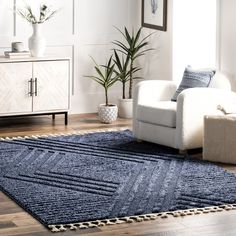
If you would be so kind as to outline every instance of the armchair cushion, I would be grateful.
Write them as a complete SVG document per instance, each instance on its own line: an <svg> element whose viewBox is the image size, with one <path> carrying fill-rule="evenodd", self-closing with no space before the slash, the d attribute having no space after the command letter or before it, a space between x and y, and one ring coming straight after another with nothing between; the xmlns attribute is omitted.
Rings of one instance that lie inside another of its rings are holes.
<svg viewBox="0 0 236 236"><path fill-rule="evenodd" d="M211 80L215 73L215 71L209 70L195 70L190 67L187 67L184 72L183 78L179 86L171 100L172 101L177 101L177 98L180 93L184 90L189 88L202 87L208 87L211 81Z"/></svg>
<svg viewBox="0 0 236 236"><path fill-rule="evenodd" d="M166 101L158 101L160 102L153 101L154 102L147 104L149 105L141 104L140 103L137 107L137 119L140 121L144 122L172 128L176 127L176 109L177 105L176 102Z"/></svg>

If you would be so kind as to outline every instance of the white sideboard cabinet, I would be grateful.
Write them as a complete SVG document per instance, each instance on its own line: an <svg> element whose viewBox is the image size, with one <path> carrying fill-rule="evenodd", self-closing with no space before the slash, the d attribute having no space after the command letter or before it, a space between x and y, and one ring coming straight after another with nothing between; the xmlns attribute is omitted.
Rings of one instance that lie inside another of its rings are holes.
<svg viewBox="0 0 236 236"><path fill-rule="evenodd" d="M70 107L70 69L71 67L69 58L37 58L15 59L0 58L0 117L35 115L48 115L52 114L54 120L56 114L65 114L65 123L67 126L68 120L68 111Z"/></svg>

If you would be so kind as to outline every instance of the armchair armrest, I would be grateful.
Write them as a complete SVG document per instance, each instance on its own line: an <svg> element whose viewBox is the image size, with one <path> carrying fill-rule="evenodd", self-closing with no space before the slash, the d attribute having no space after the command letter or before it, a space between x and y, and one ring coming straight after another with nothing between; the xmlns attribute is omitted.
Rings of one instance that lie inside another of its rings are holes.
<svg viewBox="0 0 236 236"><path fill-rule="evenodd" d="M155 80L146 80L148 81L143 81L138 83L135 87L134 89L133 100L133 116L135 119L136 115L136 108L138 104L148 104L150 100L151 101L160 101L171 100L171 98L175 92L176 90L176 85L173 81Z"/></svg>
<svg viewBox="0 0 236 236"><path fill-rule="evenodd" d="M184 90L178 97L177 102L176 138L176 142L178 147L183 150L188 149L199 147L202 147L203 133L204 115L210 115L215 114L224 115L221 111L217 110L217 106L223 104L231 103L235 98L235 93L228 91L219 89L209 88L192 88Z"/></svg>
<svg viewBox="0 0 236 236"><path fill-rule="evenodd" d="M147 80L145 81L140 82L135 86L134 90L133 99L133 132L134 136L138 138L140 129L139 128L139 122L137 119L137 108L139 104L140 104L144 105L150 103L148 102L170 100L176 90L176 85L173 81L155 80Z"/></svg>

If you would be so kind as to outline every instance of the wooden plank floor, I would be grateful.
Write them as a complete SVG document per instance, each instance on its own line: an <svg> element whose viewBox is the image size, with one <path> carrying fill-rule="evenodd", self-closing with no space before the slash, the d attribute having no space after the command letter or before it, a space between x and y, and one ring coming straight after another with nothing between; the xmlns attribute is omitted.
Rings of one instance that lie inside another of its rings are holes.
<svg viewBox="0 0 236 236"><path fill-rule="evenodd" d="M75 231L75 232L70 231L63 233L58 233L55 235L64 236L78 235L95 236L124 235L145 236L196 236L200 235L207 236L236 236L236 211L229 211L227 212L215 213L175 218L171 217L147 222L109 226L104 227L99 229L95 228L86 230ZM67 133L84 130L91 130L111 128L131 127L131 120L120 119L112 125L106 125L99 123L96 116L92 114L87 115L74 115L70 116L70 121L68 127L64 126L63 120L63 116L58 116L55 121L52 121L50 116L38 117L30 117L6 119L0 119L0 137L7 137L31 135L39 134L60 133ZM5 195L0 191L0 236L11 236L15 235L22 236L28 236L32 235L39 236L47 236L53 234L39 223ZM221 165L231 171L236 172L236 166L230 165Z"/></svg>

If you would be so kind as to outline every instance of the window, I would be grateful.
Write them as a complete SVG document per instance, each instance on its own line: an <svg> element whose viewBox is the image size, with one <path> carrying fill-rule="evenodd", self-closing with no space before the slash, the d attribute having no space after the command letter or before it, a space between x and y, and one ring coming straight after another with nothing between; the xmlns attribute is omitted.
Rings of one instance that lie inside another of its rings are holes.
<svg viewBox="0 0 236 236"><path fill-rule="evenodd" d="M173 80L180 81L182 77L184 69L187 65L191 65L195 68L216 68L216 43L217 39L216 35L217 17L217 0L174 0L173 3Z"/></svg>

